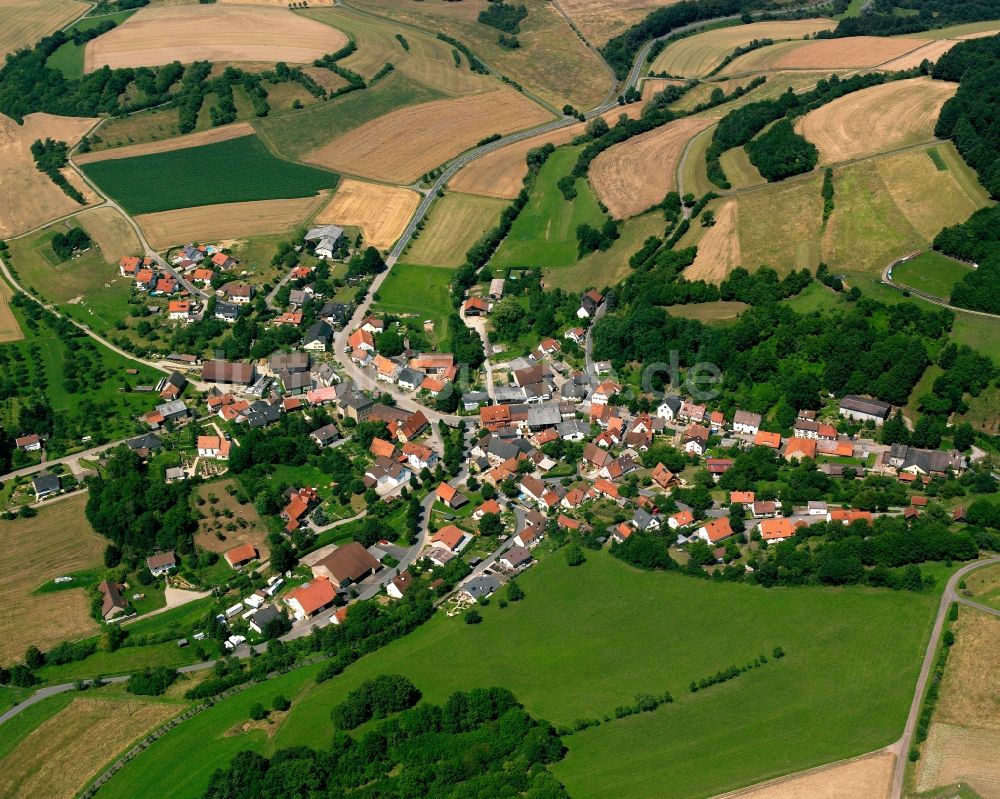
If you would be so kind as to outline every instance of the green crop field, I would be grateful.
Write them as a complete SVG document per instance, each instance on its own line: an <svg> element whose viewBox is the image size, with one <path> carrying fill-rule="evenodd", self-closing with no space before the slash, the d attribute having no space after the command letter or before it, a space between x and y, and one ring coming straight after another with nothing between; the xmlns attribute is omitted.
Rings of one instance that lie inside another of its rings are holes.
<svg viewBox="0 0 1000 799"><path fill-rule="evenodd" d="M498 250L491 263L494 267L557 267L573 265L578 259L576 232L578 225L586 223L599 228L608 217L601 209L586 179L576 179L577 197L571 201L566 201L556 184L561 177L568 175L581 148L577 147L563 147L556 150L548 159L539 174L527 205L516 219L508 236Z"/></svg>
<svg viewBox="0 0 1000 799"><path fill-rule="evenodd" d="M509 686L532 714L565 726L580 718L604 718L639 692L671 692L676 701L653 712L613 721L564 738L569 755L553 769L574 797L664 797L700 797L875 749L896 739L902 729L938 596L865 589L764 589L635 570L604 553L589 552L586 565L572 570L557 552L519 579L527 598L502 610L495 602L483 609L484 623L473 628L441 613L410 635L349 667L342 676L317 686L298 671L224 701L167 735L118 774L104 789L110 797L126 797L153 779L167 798L197 796L214 768L225 765L238 748L266 751L296 745L325 746L334 730L328 711L362 680L381 673L404 673L414 681L429 701L443 701L452 690L491 685ZM249 704L283 692L294 700L292 709L270 740L254 732L235 741L225 733L244 718ZM689 682L771 652L777 645L787 654L728 683L691 695Z"/></svg>
<svg viewBox="0 0 1000 799"><path fill-rule="evenodd" d="M83 77L84 67L84 56L86 44L78 46L71 41L62 45L47 59L46 66L62 71L65 76L70 79L79 79ZM77 30L85 31L94 29L100 24L106 21L112 21L119 25L130 17L138 9L132 9L123 11L95 16L82 18L67 29L67 33Z"/></svg>
<svg viewBox="0 0 1000 799"><path fill-rule="evenodd" d="M446 351L448 346L448 319L453 311L450 295L450 285L451 271L434 267L405 264L395 264L376 294L375 311L410 317L418 327L425 321L434 321L434 331L430 336L440 351Z"/></svg>
<svg viewBox="0 0 1000 799"><path fill-rule="evenodd" d="M390 112L406 106L442 99L445 95L411 79L398 72L394 72L370 88L349 93L329 102L319 103L289 115L264 118L257 121L256 127L260 135L274 151L287 158L299 159L343 134Z"/></svg>
<svg viewBox="0 0 1000 799"><path fill-rule="evenodd" d="M951 295L954 285L970 272L971 267L932 250L897 265L893 270L892 281L947 300Z"/></svg>
<svg viewBox="0 0 1000 799"><path fill-rule="evenodd" d="M271 154L260 140L253 135L212 144L135 157L94 162L82 166L83 171L132 215L203 205L254 200L305 197L336 185L337 175L328 171L282 160Z"/></svg>

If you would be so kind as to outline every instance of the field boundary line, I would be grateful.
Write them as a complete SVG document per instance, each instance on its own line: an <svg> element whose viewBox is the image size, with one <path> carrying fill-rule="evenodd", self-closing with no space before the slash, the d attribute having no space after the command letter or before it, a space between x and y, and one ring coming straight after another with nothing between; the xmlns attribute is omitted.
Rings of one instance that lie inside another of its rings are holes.
<svg viewBox="0 0 1000 799"><path fill-rule="evenodd" d="M777 786L800 778L816 774L839 767L859 762L886 754L892 754L898 759L899 755L894 748L894 744L890 744L879 749L862 754L829 763L761 782L721 794L714 795L710 799L737 799L737 797L745 796L759 790Z"/></svg>

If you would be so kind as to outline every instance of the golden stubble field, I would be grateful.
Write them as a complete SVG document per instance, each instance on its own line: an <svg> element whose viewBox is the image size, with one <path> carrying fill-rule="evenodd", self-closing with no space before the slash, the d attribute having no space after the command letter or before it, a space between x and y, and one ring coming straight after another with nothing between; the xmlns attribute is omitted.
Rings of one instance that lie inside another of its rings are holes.
<svg viewBox="0 0 1000 799"><path fill-rule="evenodd" d="M575 137L584 133L586 126L582 122L513 143L477 159L459 171L449 183L449 188L455 191L513 200L520 192L527 169L526 157L529 151L549 143L557 146L568 143ZM634 103L627 106L617 107L601 116L612 126L622 114L634 119L641 111L642 103Z"/></svg>
<svg viewBox="0 0 1000 799"><path fill-rule="evenodd" d="M413 190L349 179L343 179L329 202L317 215L316 222L322 224L335 224L360 228L366 244L383 250L391 247L403 232L420 202L420 195Z"/></svg>
<svg viewBox="0 0 1000 799"><path fill-rule="evenodd" d="M248 122L238 122L227 125L160 141L133 144L106 150L88 152L73 156L77 164L83 164L112 159L135 157L216 143L254 134L254 129Z"/></svg>
<svg viewBox="0 0 1000 799"><path fill-rule="evenodd" d="M753 51L737 58L721 72L724 76L771 70L822 69L854 69L877 66L901 57L921 47L922 43L913 39L860 36L840 39L822 39L799 42L784 42Z"/></svg>
<svg viewBox="0 0 1000 799"><path fill-rule="evenodd" d="M123 256L142 254L142 246L135 231L123 215L111 207L100 207L84 211L77 216L77 220L83 227L100 249L105 261L110 264L116 264Z"/></svg>
<svg viewBox="0 0 1000 799"><path fill-rule="evenodd" d="M13 295L13 290L4 279L0 279L0 343L7 343L23 339L23 334L14 315L9 302Z"/></svg>
<svg viewBox="0 0 1000 799"><path fill-rule="evenodd" d="M97 119L64 117L36 112L25 117L23 126L0 114L0 210L0 237L10 237L24 233L51 220L84 208L69 197L35 166L30 147L35 140L50 138L74 144L94 125ZM82 191L89 203L94 196L76 173L67 168L64 173L72 184Z"/></svg>
<svg viewBox="0 0 1000 799"><path fill-rule="evenodd" d="M843 96L808 113L796 123L796 131L818 147L821 165L846 161L934 139L934 130L942 105L957 91L957 84L925 78L914 78L871 87Z"/></svg>
<svg viewBox="0 0 1000 799"><path fill-rule="evenodd" d="M504 87L490 92L453 99L439 100L399 109L354 129L305 156L305 161L334 170L399 184L408 184L489 136L510 133L542 123L552 118L550 113L513 89Z"/></svg>
<svg viewBox="0 0 1000 799"><path fill-rule="evenodd" d="M16 799L29 796L50 799L72 799L102 767L145 733L181 712L182 706L132 697L127 701L87 696L77 698L51 718L46 720L27 736L0 764L0 799Z"/></svg>
<svg viewBox="0 0 1000 799"><path fill-rule="evenodd" d="M32 596L33 591L45 582L69 572L101 565L103 552L107 542L94 531L84 516L85 493L41 508L34 518L3 522L0 526L0 606L0 663L10 663L21 657L28 645L34 644L43 650L61 641L75 638L97 631L97 624L89 616L89 601L84 590L72 589Z"/></svg>
<svg viewBox="0 0 1000 799"><path fill-rule="evenodd" d="M194 207L140 215L134 217L153 248L162 249L192 241L215 241L281 233L292 230L295 226L306 221L329 197L328 191L312 197L242 202Z"/></svg>
<svg viewBox="0 0 1000 799"><path fill-rule="evenodd" d="M678 0L560 0L559 7L568 15L575 25L594 46L601 46L610 39L642 20L652 11L659 7L672 4Z"/></svg>
<svg viewBox="0 0 1000 799"><path fill-rule="evenodd" d="M90 72L104 65L114 68L152 66L178 61L189 63L197 60L305 63L339 49L348 42L346 35L334 28L295 14L285 8L213 4L186 6L152 6L141 9L119 26L87 44L85 54L85 71Z"/></svg>
<svg viewBox="0 0 1000 799"><path fill-rule="evenodd" d="M685 148L692 137L715 122L713 118L688 117L671 122L616 145L603 152L592 162L589 173L591 182L597 196L608 208L612 216L619 219L630 217L647 209L662 200L667 193L675 189L677 168Z"/></svg>
<svg viewBox="0 0 1000 799"><path fill-rule="evenodd" d="M74 0L0 0L0 64L7 54L20 48L33 46L38 40L69 23L89 9L88 4Z"/></svg>
<svg viewBox="0 0 1000 799"><path fill-rule="evenodd" d="M924 791L958 782L967 783L985 799L1000 799L1000 674L995 667L997 653L1000 649L1000 618L960 605L959 618L953 625L956 638L941 687L939 702L917 770L917 791Z"/></svg>
<svg viewBox="0 0 1000 799"><path fill-rule="evenodd" d="M729 199L721 202L715 212L716 222L713 226L706 228L698 243L698 251L694 262L683 273L688 280L703 280L717 284L721 282L732 269L741 265L738 207L736 199Z"/></svg>
<svg viewBox="0 0 1000 799"><path fill-rule="evenodd" d="M769 38L775 41L801 39L818 31L831 29L836 25L833 20L821 18L806 20L768 21L722 28L684 38L669 44L651 65L651 71L657 73L664 71L672 75L688 77L698 77L706 75L737 47L746 45L755 40Z"/></svg>

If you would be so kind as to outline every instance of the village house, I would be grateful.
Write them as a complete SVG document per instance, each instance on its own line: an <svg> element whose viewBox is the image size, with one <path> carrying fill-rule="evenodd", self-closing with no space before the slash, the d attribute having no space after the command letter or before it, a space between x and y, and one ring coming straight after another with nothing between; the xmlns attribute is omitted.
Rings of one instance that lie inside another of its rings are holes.
<svg viewBox="0 0 1000 799"><path fill-rule="evenodd" d="M381 569L381 564L360 543L352 541L339 547L332 553L311 566L314 577L328 579L337 590L342 590L365 579Z"/></svg>
<svg viewBox="0 0 1000 799"><path fill-rule="evenodd" d="M365 331L373 335L384 332L385 328L385 321L374 316L370 316L363 319L360 329Z"/></svg>
<svg viewBox="0 0 1000 799"><path fill-rule="evenodd" d="M15 438L15 446L22 451L28 452L41 450L43 442L40 436L36 434L31 434Z"/></svg>
<svg viewBox="0 0 1000 799"><path fill-rule="evenodd" d="M386 592L388 596L394 599L402 599L405 594L413 585L413 578L409 570L405 570L392 578L386 586Z"/></svg>
<svg viewBox="0 0 1000 799"><path fill-rule="evenodd" d="M892 406L888 403L876 399L853 395L846 395L839 404L839 412L841 416L858 421L871 421L880 426L890 414Z"/></svg>
<svg viewBox="0 0 1000 799"><path fill-rule="evenodd" d="M258 558L258 554L256 548L249 544L242 544L227 550L224 554L225 559L233 569L238 569L250 562Z"/></svg>
<svg viewBox="0 0 1000 799"><path fill-rule="evenodd" d="M783 456L787 460L793 460L798 461L804 458L815 458L817 453L817 440L794 437L787 440Z"/></svg>
<svg viewBox="0 0 1000 799"><path fill-rule="evenodd" d="M304 487L297 490L292 490L289 495L287 504L280 514L282 519L286 521L285 532L290 533L299 528L302 522L308 514L319 502L319 495L315 488L309 487Z"/></svg>
<svg viewBox="0 0 1000 799"><path fill-rule="evenodd" d="M319 428L310 433L310 436L319 447L327 447L339 440L340 436L338 428L332 422Z"/></svg>
<svg viewBox="0 0 1000 799"><path fill-rule="evenodd" d="M532 560L532 556L529 550L523 547L514 545L501 556L500 561L501 567L508 571L514 571L530 564Z"/></svg>
<svg viewBox="0 0 1000 799"><path fill-rule="evenodd" d="M854 509L847 510L841 509L829 510L826 516L826 522L839 522L845 526L857 521L862 521L871 526L873 516L871 512Z"/></svg>
<svg viewBox="0 0 1000 799"><path fill-rule="evenodd" d="M796 524L790 519L786 518L771 518L760 521L756 526L762 540L769 543L778 543L793 537L797 528Z"/></svg>
<svg viewBox="0 0 1000 799"><path fill-rule="evenodd" d="M536 525L532 525L526 527L514 536L513 541L515 545L529 550L537 546L540 542L543 536L543 527Z"/></svg>
<svg viewBox="0 0 1000 799"><path fill-rule="evenodd" d="M457 509L467 504L468 499L447 483L440 483L434 491L439 501L452 509Z"/></svg>
<svg viewBox="0 0 1000 799"><path fill-rule="evenodd" d="M492 299L498 300L502 298L504 293L505 281L503 278L495 278L491 280L489 290L488 296Z"/></svg>
<svg viewBox="0 0 1000 799"><path fill-rule="evenodd" d="M302 343L303 350L312 351L316 351L320 352L325 351L333 337L333 329L330 324L323 320L319 320L314 323L308 328L303 336Z"/></svg>
<svg viewBox="0 0 1000 799"><path fill-rule="evenodd" d="M501 585L492 575L480 575L470 580L460 589L456 595L458 599L468 602L475 602L489 597L499 589Z"/></svg>
<svg viewBox="0 0 1000 799"><path fill-rule="evenodd" d="M477 297L471 297L465 301L462 307L465 317L486 315L490 309L489 303L484 299Z"/></svg>
<svg viewBox="0 0 1000 799"><path fill-rule="evenodd" d="M408 483L412 477L412 471L397 460L387 457L377 457L374 463L367 467L364 481L367 487L375 489L381 496L393 491L401 485Z"/></svg>
<svg viewBox="0 0 1000 799"><path fill-rule="evenodd" d="M470 517L474 520L479 520L484 516L488 514L499 514L503 511L495 499L485 500Z"/></svg>
<svg viewBox="0 0 1000 799"><path fill-rule="evenodd" d="M965 469L965 462L960 452L956 450L942 451L923 449L899 443L894 443L884 458L888 466L899 472L922 476L945 476L949 471L960 474Z"/></svg>
<svg viewBox="0 0 1000 799"><path fill-rule="evenodd" d="M160 380L157 386L157 390L160 398L166 401L173 401L180 397L188 383L187 377L178 372L174 371L168 376Z"/></svg>
<svg viewBox="0 0 1000 799"><path fill-rule="evenodd" d="M402 445L402 453L406 457L410 467L416 474L425 468L432 469L438 463L438 454L429 447L409 441Z"/></svg>
<svg viewBox="0 0 1000 799"><path fill-rule="evenodd" d="M753 504L755 500L755 491L734 491L730 493L730 504L740 504L745 506L749 506Z"/></svg>
<svg viewBox="0 0 1000 799"><path fill-rule="evenodd" d="M457 554L471 541L471 536L461 529L454 525L446 525L433 535L431 539L432 545L446 549L450 552Z"/></svg>
<svg viewBox="0 0 1000 799"><path fill-rule="evenodd" d="M214 459L228 459L230 451L231 442L224 438L217 436L200 435L197 439L197 448L199 457Z"/></svg>
<svg viewBox="0 0 1000 799"><path fill-rule="evenodd" d="M650 476L654 484L665 490L669 488L677 479L676 475L667 468L662 462L658 462Z"/></svg>
<svg viewBox="0 0 1000 799"><path fill-rule="evenodd" d="M282 612L274 605L269 604L261 607L249 618L248 623L249 628L261 636L270 623L282 617Z"/></svg>
<svg viewBox="0 0 1000 799"><path fill-rule="evenodd" d="M697 536L709 544L714 544L732 536L733 532L728 517L721 517L707 522L696 531Z"/></svg>
<svg viewBox="0 0 1000 799"><path fill-rule="evenodd" d="M670 528L674 530L678 530L691 524L694 522L694 517L691 511L683 510L674 514L668 518L667 523Z"/></svg>
<svg viewBox="0 0 1000 799"><path fill-rule="evenodd" d="M755 500L751 506L752 515L756 518L766 518L776 516L781 507L781 502L774 500Z"/></svg>
<svg viewBox="0 0 1000 799"><path fill-rule="evenodd" d="M215 319L229 323L233 323L237 321L240 313L240 306L234 303L226 302L220 300L216 302L214 313Z"/></svg>
<svg viewBox="0 0 1000 799"><path fill-rule="evenodd" d="M734 414L733 425L733 432L748 435L756 435L759 431L762 420L761 414L740 410Z"/></svg>
<svg viewBox="0 0 1000 799"><path fill-rule="evenodd" d="M678 418L683 402L678 396L668 396L660 403L657 409L657 416L667 421L672 421Z"/></svg>
<svg viewBox="0 0 1000 799"><path fill-rule="evenodd" d="M172 300L168 302L168 319L175 321L188 321L191 315L191 302L187 300Z"/></svg>
<svg viewBox="0 0 1000 799"><path fill-rule="evenodd" d="M582 319L592 318L597 312L599 308L604 301L604 297L598 292L594 290L590 290L582 295L581 300L581 304L577 312L577 316Z"/></svg>
<svg viewBox="0 0 1000 799"><path fill-rule="evenodd" d="M579 345L584 345L586 338L586 331L581 327L575 327L566 331L563 335L564 338L572 341Z"/></svg>
<svg viewBox="0 0 1000 799"><path fill-rule="evenodd" d="M780 433L763 431L759 431L755 434L754 441L754 445L767 447L776 450L780 448L781 444L781 437Z"/></svg>
<svg viewBox="0 0 1000 799"><path fill-rule="evenodd" d="M146 558L146 566L154 577L159 577L177 568L177 562L174 550L155 554Z"/></svg>
<svg viewBox="0 0 1000 799"><path fill-rule="evenodd" d="M97 587L102 597L101 615L104 620L108 621L121 614L128 608L128 604L121 593L124 586L120 583L111 582L104 580Z"/></svg>
<svg viewBox="0 0 1000 799"><path fill-rule="evenodd" d="M47 497L58 493L61 489L60 479L58 475L45 471L47 472L41 472L33 478L32 483L36 501L40 501Z"/></svg>
<svg viewBox="0 0 1000 799"><path fill-rule="evenodd" d="M315 245L313 251L317 258L325 259L333 257L338 242L343 235L343 229L338 226L329 224L309 229L305 236L305 241Z"/></svg>
<svg viewBox="0 0 1000 799"><path fill-rule="evenodd" d="M239 305L245 305L251 302L254 292L253 286L245 282L231 281L221 286L219 292L225 297L228 302Z"/></svg>
<svg viewBox="0 0 1000 799"><path fill-rule="evenodd" d="M707 448L710 433L708 429L701 425L693 424L685 431L683 438L683 448L685 452L702 457Z"/></svg>
<svg viewBox="0 0 1000 799"><path fill-rule="evenodd" d="M285 596L284 601L295 619L301 621L310 618L323 610L332 606L336 598L336 592L331 582L321 576L291 591Z"/></svg>
<svg viewBox="0 0 1000 799"><path fill-rule="evenodd" d="M208 360L203 363L201 378L203 382L248 386L256 381L256 369L252 363L236 363L223 360Z"/></svg>

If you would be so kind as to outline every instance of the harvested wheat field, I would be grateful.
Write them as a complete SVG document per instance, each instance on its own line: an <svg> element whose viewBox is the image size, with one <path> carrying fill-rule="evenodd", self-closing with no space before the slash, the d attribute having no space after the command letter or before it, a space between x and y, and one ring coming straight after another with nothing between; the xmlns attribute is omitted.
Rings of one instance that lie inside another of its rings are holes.
<svg viewBox="0 0 1000 799"><path fill-rule="evenodd" d="M317 223L324 224L328 223L360 227L366 244L383 250L391 247L404 231L420 201L420 195L412 190L348 179L343 179L331 200L316 217Z"/></svg>
<svg viewBox="0 0 1000 799"><path fill-rule="evenodd" d="M36 517L4 522L0 531L0 574L6 575L0 583L0 662L9 663L21 656L28 645L33 644L44 650L55 643L87 634L97 629L97 624L89 617L89 601L83 589L69 589L43 594L31 595L36 588L58 576L82 569L101 566L106 541L95 533L83 513L87 495L83 494L41 508ZM23 623L28 618L33 619L30 625Z"/></svg>
<svg viewBox="0 0 1000 799"><path fill-rule="evenodd" d="M706 75L737 47L747 45L753 40L769 38L775 41L801 39L818 31L832 29L836 24L830 19L818 18L805 20L787 21L769 21L721 28L671 42L653 62L651 71L657 73L664 71L669 74L687 77L700 77Z"/></svg>
<svg viewBox="0 0 1000 799"><path fill-rule="evenodd" d="M465 263L465 253L486 231L496 225L501 213L507 204L504 200L477 195L448 192L444 198L438 200L432 207L424 229L409 247L405 257L406 263L432 266L457 267Z"/></svg>
<svg viewBox="0 0 1000 799"><path fill-rule="evenodd" d="M803 775L792 775L759 787L751 788L732 794L743 799L885 799L888 795L896 756L889 752L883 752L867 757L857 759L847 763L820 768Z"/></svg>
<svg viewBox="0 0 1000 799"><path fill-rule="evenodd" d="M1000 731L967 727L936 722L932 722L919 767L916 789L921 792L961 782L970 786L983 799L1000 799Z"/></svg>
<svg viewBox="0 0 1000 799"><path fill-rule="evenodd" d="M986 204L986 192L978 185L974 174L968 175L968 180L959 179L959 170L966 169L960 157L948 145L937 148L950 168L942 171L926 163L931 160L925 148L877 159L874 162L890 196L909 223L929 243L943 227L960 223Z"/></svg>
<svg viewBox="0 0 1000 799"><path fill-rule="evenodd" d="M141 697L129 697L127 709L123 699L88 696L77 698L51 718L45 721L20 742L12 752L0 762L0 798L5 799L34 796L50 799L72 799L105 764L147 732L181 712L180 705L145 700Z"/></svg>
<svg viewBox="0 0 1000 799"><path fill-rule="evenodd" d="M214 5L150 7L143 8L119 26L88 43L85 52L85 71L90 72L104 65L114 68L162 65L177 60L188 63L198 60L242 62L246 61L304 63L339 49L348 42L346 35L334 28L292 13L285 8Z"/></svg>
<svg viewBox="0 0 1000 799"><path fill-rule="evenodd" d="M112 159L135 157L216 143L253 134L255 129L247 122L238 122L219 127L158 141L134 144L101 151L78 154L73 159L75 163L83 164Z"/></svg>
<svg viewBox="0 0 1000 799"><path fill-rule="evenodd" d="M927 44L902 56L879 65L879 68L888 71L894 71L910 69L919 66L925 59L935 63L942 55L950 50L959 41L942 39Z"/></svg>
<svg viewBox="0 0 1000 799"><path fill-rule="evenodd" d="M305 198L253 201L203 206L139 215L134 217L154 249L164 249L188 241L215 241L281 233L291 229L311 216L330 196L325 192L319 195Z"/></svg>
<svg viewBox="0 0 1000 799"><path fill-rule="evenodd" d="M730 199L717 207L715 225L706 229L697 245L697 253L694 263L684 270L684 277L690 280L704 280L708 282L720 283L734 267L741 265L741 254L738 230L738 208L736 200Z"/></svg>
<svg viewBox="0 0 1000 799"><path fill-rule="evenodd" d="M492 134L508 134L551 119L549 112L514 90L505 87L491 92L453 99L439 100L399 109L354 129L307 155L304 160L330 169L400 184L410 183Z"/></svg>
<svg viewBox="0 0 1000 799"><path fill-rule="evenodd" d="M10 306L9 302L14 293L11 287L4 280L0 279L0 343L7 343L23 339L23 334Z"/></svg>
<svg viewBox="0 0 1000 799"><path fill-rule="evenodd" d="M585 131L584 123L576 123L508 145L474 161L459 171L448 184L452 190L505 199L514 199L521 190L527 171L526 157L530 150L551 143L556 146L569 143L572 139ZM615 108L602 115L609 125L614 125L622 113L633 119L641 113L642 103L634 103L629 105Z"/></svg>
<svg viewBox="0 0 1000 799"><path fill-rule="evenodd" d="M807 268L815 269L820 259L820 236L822 220L821 178L817 175L806 179L771 184L738 194L739 239L743 266L752 272L762 265L770 266L782 276L795 269ZM836 203L846 205L837 186L838 195Z"/></svg>
<svg viewBox="0 0 1000 799"><path fill-rule="evenodd" d="M54 138L74 145L98 120L90 118L61 117L42 113L34 113L25 117L23 126L0 114L0 207L5 211L0 216L0 237L19 235L58 217L80 210L83 206L70 198L44 174L37 170L29 148L36 139ZM93 196L75 172L67 171L68 180L87 196Z"/></svg>
<svg viewBox="0 0 1000 799"><path fill-rule="evenodd" d="M933 132L941 107L957 91L957 84L923 78L915 78L871 87L841 97L808 113L796 123L796 131L818 147L821 164L836 163L899 148L933 139Z"/></svg>
<svg viewBox="0 0 1000 799"><path fill-rule="evenodd" d="M142 254L142 246L133 228L122 214L110 207L101 207L84 211L75 218L91 237L101 251L105 261L115 265L123 256Z"/></svg>
<svg viewBox="0 0 1000 799"><path fill-rule="evenodd" d="M851 69L874 67L900 57L922 46L918 41L911 39L860 36L847 38L780 43L753 51L737 58L721 74L728 75L759 71L809 69Z"/></svg>
<svg viewBox="0 0 1000 799"><path fill-rule="evenodd" d="M653 10L659 7L672 4L678 0L560 0L559 7L569 16L573 23L593 46L601 46L610 39L642 20Z"/></svg>
<svg viewBox="0 0 1000 799"><path fill-rule="evenodd" d="M682 118L613 146L598 155L591 165L589 173L591 182L597 196L608 208L612 216L619 219L630 217L647 209L661 201L666 194L676 188L676 170L683 152L691 138L715 122L713 118Z"/></svg>
<svg viewBox="0 0 1000 799"><path fill-rule="evenodd" d="M6 55L20 48L34 45L38 40L67 24L88 10L90 5L74 0L0 0L0 64Z"/></svg>

